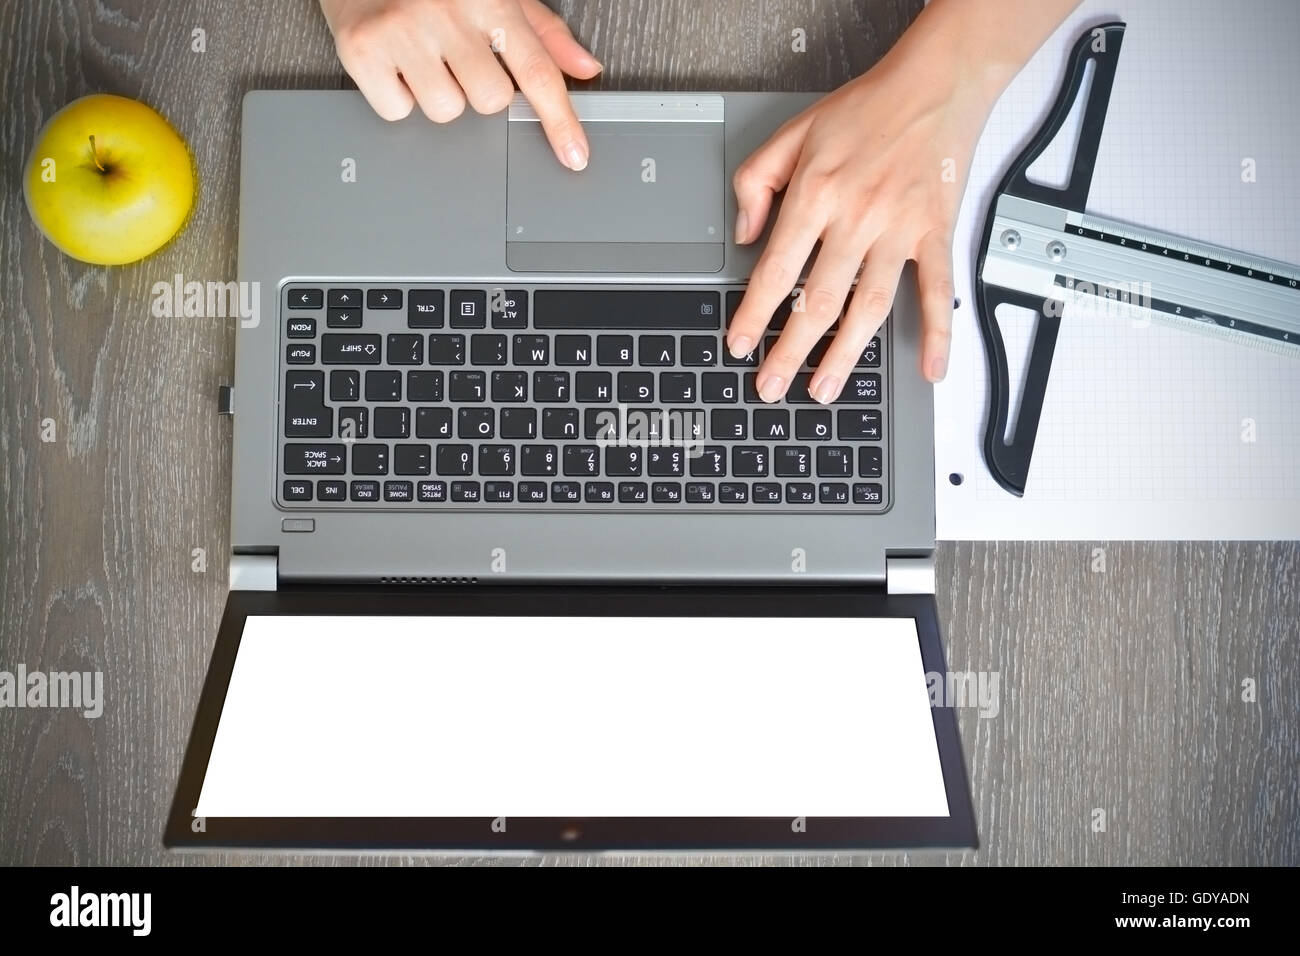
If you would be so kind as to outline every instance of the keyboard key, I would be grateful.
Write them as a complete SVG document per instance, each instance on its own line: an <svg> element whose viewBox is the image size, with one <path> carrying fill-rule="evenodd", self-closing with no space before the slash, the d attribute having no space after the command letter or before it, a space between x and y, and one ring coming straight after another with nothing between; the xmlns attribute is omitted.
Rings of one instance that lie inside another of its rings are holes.
<svg viewBox="0 0 1300 956"><path fill-rule="evenodd" d="M542 437L546 439L559 440L576 439L578 435L579 417L579 410L575 408L545 408L542 412Z"/></svg>
<svg viewBox="0 0 1300 956"><path fill-rule="evenodd" d="M464 444L439 444L436 450L436 473L441 476L458 476L469 475L473 473L473 446Z"/></svg>
<svg viewBox="0 0 1300 956"><path fill-rule="evenodd" d="M721 483L718 487L718 499L720 503L731 504L747 503L748 499L748 485L744 483Z"/></svg>
<svg viewBox="0 0 1300 956"><path fill-rule="evenodd" d="M825 446L817 448L817 473L819 477L853 477L853 458L852 449L844 446Z"/></svg>
<svg viewBox="0 0 1300 956"><path fill-rule="evenodd" d="M808 446L780 445L773 450L774 474L778 477L811 477L813 467L811 450Z"/></svg>
<svg viewBox="0 0 1300 956"><path fill-rule="evenodd" d="M856 364L859 367L875 368L880 366L881 346L881 342L879 337L873 337L864 349Z"/></svg>
<svg viewBox="0 0 1300 956"><path fill-rule="evenodd" d="M618 400L623 403L642 403L654 401L654 378L653 373L645 372L619 372L618 377Z"/></svg>
<svg viewBox="0 0 1300 956"><path fill-rule="evenodd" d="M505 403L525 403L528 399L528 373L521 371L493 371L491 378L491 397L494 402Z"/></svg>
<svg viewBox="0 0 1300 956"><path fill-rule="evenodd" d="M363 406L346 406L339 409L339 437L347 441L363 440L369 437L369 409Z"/></svg>
<svg viewBox="0 0 1300 956"><path fill-rule="evenodd" d="M313 486L310 480L286 480L283 484L282 498L286 501L311 501L313 496Z"/></svg>
<svg viewBox="0 0 1300 956"><path fill-rule="evenodd" d="M681 447L651 447L646 451L647 473L652 477L681 477L685 475L686 451Z"/></svg>
<svg viewBox="0 0 1300 956"><path fill-rule="evenodd" d="M363 325L361 308L332 308L326 312L326 327L338 329L361 329Z"/></svg>
<svg viewBox="0 0 1300 956"><path fill-rule="evenodd" d="M391 288L373 288L366 291L366 307L373 310L393 310L402 308L402 290Z"/></svg>
<svg viewBox="0 0 1300 956"><path fill-rule="evenodd" d="M760 408L753 411L753 432L756 439L775 442L788 440L790 436L790 424L789 411L784 409Z"/></svg>
<svg viewBox="0 0 1300 956"><path fill-rule="evenodd" d="M598 446L586 445L567 445L563 451L563 472L566 477L594 476L600 474L600 450Z"/></svg>
<svg viewBox="0 0 1300 956"><path fill-rule="evenodd" d="M534 327L538 329L719 329L721 321L718 292L712 291L669 290L585 290L539 290L534 293Z"/></svg>
<svg viewBox="0 0 1300 956"><path fill-rule="evenodd" d="M610 402L612 398L612 374L607 372L577 372L575 378L575 397L578 402L586 403L597 402Z"/></svg>
<svg viewBox="0 0 1300 956"><path fill-rule="evenodd" d="M824 504L843 504L849 501L849 485L842 483L827 483L823 482L818 487L820 502Z"/></svg>
<svg viewBox="0 0 1300 956"><path fill-rule="evenodd" d="M492 289L488 299L489 310L492 327L503 329L523 329L528 327L528 294L526 290L508 289Z"/></svg>
<svg viewBox="0 0 1300 956"><path fill-rule="evenodd" d="M394 474L405 476L427 476L431 474L432 461L430 445L426 444L396 444L393 452Z"/></svg>
<svg viewBox="0 0 1300 956"><path fill-rule="evenodd" d="M325 377L322 371L291 370L286 372L285 383L285 436L295 438L327 438L333 435L333 411L324 404Z"/></svg>
<svg viewBox="0 0 1300 956"><path fill-rule="evenodd" d="M478 365L495 366L504 365L508 363L507 337L503 335L487 334L477 334L470 337L470 358L471 364Z"/></svg>
<svg viewBox="0 0 1300 956"><path fill-rule="evenodd" d="M291 364L314 364L316 359L316 345L311 343L302 343L300 344L291 344L286 347L286 363Z"/></svg>
<svg viewBox="0 0 1300 956"><path fill-rule="evenodd" d="M612 477L634 477L641 476L644 456L641 449L634 446L626 446L610 445L605 448L605 474Z"/></svg>
<svg viewBox="0 0 1300 956"><path fill-rule="evenodd" d="M424 337L419 334L400 333L387 335L386 343L388 362L394 365L424 365Z"/></svg>
<svg viewBox="0 0 1300 956"><path fill-rule="evenodd" d="M457 502L479 502L481 495L480 483L476 481L453 481L451 485L451 500Z"/></svg>
<svg viewBox="0 0 1300 956"><path fill-rule="evenodd" d="M836 402L840 404L849 403L868 403L875 404L881 402L880 375L876 373L855 372L850 374Z"/></svg>
<svg viewBox="0 0 1300 956"><path fill-rule="evenodd" d="M514 483L507 481L489 481L484 484L483 495L483 500L487 502L502 503L512 502L514 498Z"/></svg>
<svg viewBox="0 0 1300 956"><path fill-rule="evenodd" d="M755 446L734 446L732 450L732 474L736 477L766 477L768 473L768 451L765 447Z"/></svg>
<svg viewBox="0 0 1300 956"><path fill-rule="evenodd" d="M537 410L533 408L516 408L512 407L500 409L500 433L502 438L511 439L529 440L537 438Z"/></svg>
<svg viewBox="0 0 1300 956"><path fill-rule="evenodd" d="M682 502L682 487L680 483L672 482L656 482L652 484L651 492L652 502L659 504L675 504Z"/></svg>
<svg viewBox="0 0 1300 956"><path fill-rule="evenodd" d="M315 318L303 318L290 318L286 324L286 335L290 338L315 338L317 327Z"/></svg>
<svg viewBox="0 0 1300 956"><path fill-rule="evenodd" d="M858 476L865 478L880 478L883 474L883 457L882 448L875 446L860 446L858 452Z"/></svg>
<svg viewBox="0 0 1300 956"><path fill-rule="evenodd" d="M696 374L692 372L661 372L659 378L659 393L660 401L671 404L678 403L692 403L696 401Z"/></svg>
<svg viewBox="0 0 1300 956"><path fill-rule="evenodd" d="M753 350L740 358L733 357L729 349L724 344L721 349L724 366L741 367L757 367L759 363L757 350Z"/></svg>
<svg viewBox="0 0 1300 956"><path fill-rule="evenodd" d="M533 482L526 481L518 483L518 500L522 503L545 503L548 499L548 487L546 482Z"/></svg>
<svg viewBox="0 0 1300 956"><path fill-rule="evenodd" d="M317 500L324 502L335 502L347 500L347 486L344 481L332 480L321 480L317 482L316 490Z"/></svg>
<svg viewBox="0 0 1300 956"><path fill-rule="evenodd" d="M707 403L736 403L739 399L739 379L737 373L702 373L702 400Z"/></svg>
<svg viewBox="0 0 1300 956"><path fill-rule="evenodd" d="M388 439L395 438L402 439L410 437L410 412L408 408L403 407L379 407L374 410L374 437Z"/></svg>
<svg viewBox="0 0 1300 956"><path fill-rule="evenodd" d="M698 455L690 459L689 468L692 477L725 477L727 473L727 449L723 446L705 446Z"/></svg>
<svg viewBox="0 0 1300 956"><path fill-rule="evenodd" d="M367 402L395 402L401 400L402 380L402 375L400 371L380 370L370 370L365 373L365 396Z"/></svg>
<svg viewBox="0 0 1300 956"><path fill-rule="evenodd" d="M615 500L615 485L610 482L586 482L584 488L584 498L587 503L609 503Z"/></svg>
<svg viewBox="0 0 1300 956"><path fill-rule="evenodd" d="M416 409L416 437L424 439L446 439L452 437L452 410L448 408L421 407Z"/></svg>
<svg viewBox="0 0 1300 956"><path fill-rule="evenodd" d="M362 300L360 289L338 288L329 290L328 297L328 304L331 309L338 308L360 308Z"/></svg>
<svg viewBox="0 0 1300 956"><path fill-rule="evenodd" d="M330 374L330 400L336 402L354 402L360 400L360 372L356 370L332 370Z"/></svg>
<svg viewBox="0 0 1300 956"><path fill-rule="evenodd" d="M555 476L558 472L558 450L556 445L540 445L530 444L521 446L520 453L520 473L525 476Z"/></svg>
<svg viewBox="0 0 1300 956"><path fill-rule="evenodd" d="M512 351L514 364L518 366L531 366L546 365L550 363L550 346L549 337L544 335L517 335L512 338Z"/></svg>
<svg viewBox="0 0 1300 956"><path fill-rule="evenodd" d="M322 354L322 364L342 364L377 365L382 361L381 336L374 334L325 333L321 338Z"/></svg>
<svg viewBox="0 0 1300 956"><path fill-rule="evenodd" d="M352 452L352 473L358 475L384 475L388 473L388 456L389 452L387 444L354 444Z"/></svg>
<svg viewBox="0 0 1300 956"><path fill-rule="evenodd" d="M748 436L748 410L743 408L731 409L720 409L711 411L711 428L710 437L714 440L745 440Z"/></svg>
<svg viewBox="0 0 1300 956"><path fill-rule="evenodd" d="M755 482L752 487L753 502L760 504L780 504L782 500L782 486L778 483Z"/></svg>
<svg viewBox="0 0 1300 956"><path fill-rule="evenodd" d="M515 472L515 450L513 445L487 444L479 445L478 468L478 474L485 476L512 476Z"/></svg>
<svg viewBox="0 0 1300 956"><path fill-rule="evenodd" d="M384 500L388 502L411 502L415 496L412 481L385 481L384 486Z"/></svg>
<svg viewBox="0 0 1300 956"><path fill-rule="evenodd" d="M827 409L800 409L795 412L795 439L802 441L814 441L829 440L832 436L831 430L832 422L831 411Z"/></svg>
<svg viewBox="0 0 1300 956"><path fill-rule="evenodd" d="M447 482L436 480L429 480L416 482L416 490L417 500L421 502L442 502L447 500Z"/></svg>
<svg viewBox="0 0 1300 956"><path fill-rule="evenodd" d="M350 494L351 500L357 502L374 502L380 500L380 483L376 481L362 480L351 481Z"/></svg>
<svg viewBox="0 0 1300 956"><path fill-rule="evenodd" d="M843 441L878 441L881 437L881 411L874 409L840 409L837 413L838 438Z"/></svg>
<svg viewBox="0 0 1300 956"><path fill-rule="evenodd" d="M485 371L475 370L458 371L449 372L449 397L452 402L482 402L486 400L487 394L487 376Z"/></svg>
<svg viewBox="0 0 1300 956"><path fill-rule="evenodd" d="M675 338L671 336L654 336L641 336L638 345L639 365L644 366L671 366L675 364L676 348Z"/></svg>
<svg viewBox="0 0 1300 956"><path fill-rule="evenodd" d="M555 340L555 364L559 366L587 366L591 364L591 356L592 342L591 337L586 335L556 335Z"/></svg>
<svg viewBox="0 0 1300 956"><path fill-rule="evenodd" d="M718 361L718 354L720 346L719 339L713 336L682 336L680 346L682 366L715 366Z"/></svg>
<svg viewBox="0 0 1300 956"><path fill-rule="evenodd" d="M412 370L407 372L406 380L407 400L414 403L439 402L443 400L443 373L439 371L420 371Z"/></svg>
<svg viewBox="0 0 1300 956"><path fill-rule="evenodd" d="M633 364L633 337L622 335L602 335L597 337L597 363L602 366L629 366Z"/></svg>
<svg viewBox="0 0 1300 956"><path fill-rule="evenodd" d="M816 489L814 483L793 482L785 486L786 504L816 504Z"/></svg>
<svg viewBox="0 0 1300 956"><path fill-rule="evenodd" d="M617 491L619 503L647 503L649 496L649 492L647 484L643 482L619 482Z"/></svg>
<svg viewBox="0 0 1300 956"><path fill-rule="evenodd" d="M315 288L291 287L287 295L288 309L320 309L323 304L323 294L321 289Z"/></svg>
<svg viewBox="0 0 1300 956"><path fill-rule="evenodd" d="M558 503L576 503L581 501L582 495L581 485L577 482L560 481L551 483L551 500Z"/></svg>
<svg viewBox="0 0 1300 956"><path fill-rule="evenodd" d="M457 437L463 439L488 439L495 437L495 410L490 407L462 407L457 410Z"/></svg>
<svg viewBox="0 0 1300 956"><path fill-rule="evenodd" d="M542 372L533 372L533 400L537 403L563 403L569 400L570 388L569 384L570 372Z"/></svg>
<svg viewBox="0 0 1300 956"><path fill-rule="evenodd" d="M458 334L431 334L428 338L428 361L429 365L457 366L465 364L465 336Z"/></svg>
<svg viewBox="0 0 1300 956"><path fill-rule="evenodd" d="M336 475L346 473L346 446L342 444L308 444L286 443L284 447L284 472L289 475L321 474Z"/></svg>
<svg viewBox="0 0 1300 956"><path fill-rule="evenodd" d="M595 408L584 409L583 417L584 421L583 434L584 439L604 442L617 442L619 438L619 431L620 417L613 409Z"/></svg>
<svg viewBox="0 0 1300 956"><path fill-rule="evenodd" d="M445 323L444 294L441 289L413 289L408 293L407 322L409 328L418 329L443 328Z"/></svg>
<svg viewBox="0 0 1300 956"><path fill-rule="evenodd" d="M686 499L688 503L707 504L712 504L716 497L714 484L706 482L687 482L686 487Z"/></svg>
<svg viewBox="0 0 1300 956"><path fill-rule="evenodd" d="M486 293L481 290L454 290L450 294L450 327L455 328L486 328Z"/></svg>
<svg viewBox="0 0 1300 956"><path fill-rule="evenodd" d="M854 483L853 488L853 503L864 505L877 505L883 503L883 486L876 483Z"/></svg>

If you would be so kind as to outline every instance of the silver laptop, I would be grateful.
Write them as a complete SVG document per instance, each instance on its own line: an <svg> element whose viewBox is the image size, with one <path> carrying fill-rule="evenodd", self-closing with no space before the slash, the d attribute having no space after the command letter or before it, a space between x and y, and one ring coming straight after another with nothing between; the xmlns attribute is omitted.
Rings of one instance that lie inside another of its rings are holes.
<svg viewBox="0 0 1300 956"><path fill-rule="evenodd" d="M953 711L930 700L945 671L934 597L933 425L930 387L917 374L918 331L912 276L905 276L893 318L865 350L836 404L812 403L802 374L779 405L757 401L753 373L798 300L776 313L768 339L745 361L728 356L722 340L760 248L734 245L733 169L814 94L575 93L573 102L591 141L591 165L579 175L558 165L528 104L438 127L419 116L388 125L352 92L252 92L243 103L239 279L257 284L260 315L238 328L234 384L224 395L234 419L230 594L164 837L167 846L387 850L783 850L976 845L976 833Z"/></svg>

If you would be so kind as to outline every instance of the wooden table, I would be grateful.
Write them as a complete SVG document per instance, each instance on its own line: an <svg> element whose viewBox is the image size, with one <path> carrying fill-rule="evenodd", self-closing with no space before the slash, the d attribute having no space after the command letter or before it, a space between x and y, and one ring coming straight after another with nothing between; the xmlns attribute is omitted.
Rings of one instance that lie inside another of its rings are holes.
<svg viewBox="0 0 1300 956"><path fill-rule="evenodd" d="M0 198L0 583L0 669L103 670L108 704L100 720L58 710L0 710L0 863L85 864L180 862L161 849L161 833L225 596L231 425L215 409L216 387L232 378L234 336L231 321L150 317L150 287L175 275L227 280L235 276L240 98L247 89L346 86L320 13L311 0L113 0L105 2L0 3L5 185ZM1296 544L1089 544L941 545L937 565L950 667L1001 673L1001 712L991 720L964 709L959 717L983 847L978 853L795 858L820 861L1081 864L1300 864L1300 549ZM611 88L829 90L869 67L893 43L922 5L919 0L566 0L560 10L608 67L599 85ZM93 91L112 91L152 102L189 138L201 172L201 199L180 240L141 265L108 270L71 261L43 240L23 209L19 172L41 123L62 104ZM791 52L791 30L807 30L807 53ZM1106 548L1106 573L1090 571L1093 547ZM1257 684L1257 702L1242 702L1242 681ZM206 30L206 52L192 50L194 28ZM57 441L40 440L46 418L55 420ZM206 549L206 572L193 571L195 548ZM1093 827L1097 807L1107 814L1104 832ZM558 855L543 862L606 862ZM242 862L286 857L228 856Z"/></svg>

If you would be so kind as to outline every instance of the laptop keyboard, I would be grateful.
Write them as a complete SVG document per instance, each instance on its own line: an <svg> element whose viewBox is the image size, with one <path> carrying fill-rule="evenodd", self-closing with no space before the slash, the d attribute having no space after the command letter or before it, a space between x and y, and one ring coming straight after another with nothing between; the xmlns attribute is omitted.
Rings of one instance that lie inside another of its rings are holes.
<svg viewBox="0 0 1300 956"><path fill-rule="evenodd" d="M500 288L456 284L315 283L291 283L282 287L278 502L284 509L413 510L788 511L881 512L889 506L888 323L864 350L837 403L825 407L811 400L806 386L834 331L820 342L782 402L768 406L757 398L754 373L791 311L779 312L760 347L744 360L733 359L724 348L725 319L735 313L743 288L547 287Z"/></svg>

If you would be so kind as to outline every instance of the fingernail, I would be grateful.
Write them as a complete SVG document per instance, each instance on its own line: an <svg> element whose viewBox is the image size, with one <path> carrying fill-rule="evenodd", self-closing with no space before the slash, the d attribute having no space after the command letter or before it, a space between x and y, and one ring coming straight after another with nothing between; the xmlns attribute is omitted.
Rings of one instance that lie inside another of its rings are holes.
<svg viewBox="0 0 1300 956"><path fill-rule="evenodd" d="M588 58L596 72L603 72L604 68L602 63L592 56L589 55Z"/></svg>
<svg viewBox="0 0 1300 956"><path fill-rule="evenodd" d="M754 344L752 339L741 334L730 341L730 352L733 358L740 359L745 358L752 351Z"/></svg>
<svg viewBox="0 0 1300 956"><path fill-rule="evenodd" d="M816 386L812 397L818 402L822 404L830 404L839 394L841 387L839 380L831 376L827 376Z"/></svg>
<svg viewBox="0 0 1300 956"><path fill-rule="evenodd" d="M586 149L576 142L568 144L565 150L565 160L569 168L575 171L580 171L586 168L588 161L588 154Z"/></svg>
<svg viewBox="0 0 1300 956"><path fill-rule="evenodd" d="M748 234L749 222L748 212L742 208L738 214L735 226L735 242L740 243L745 242Z"/></svg>
<svg viewBox="0 0 1300 956"><path fill-rule="evenodd" d="M931 360L930 367L930 378L932 382L937 382L941 380L945 377L947 368L947 361L945 357L939 356Z"/></svg>
<svg viewBox="0 0 1300 956"><path fill-rule="evenodd" d="M784 388L784 380L778 376L771 376L764 381L759 387L759 395L762 400L767 403L771 403L779 400L783 394Z"/></svg>

